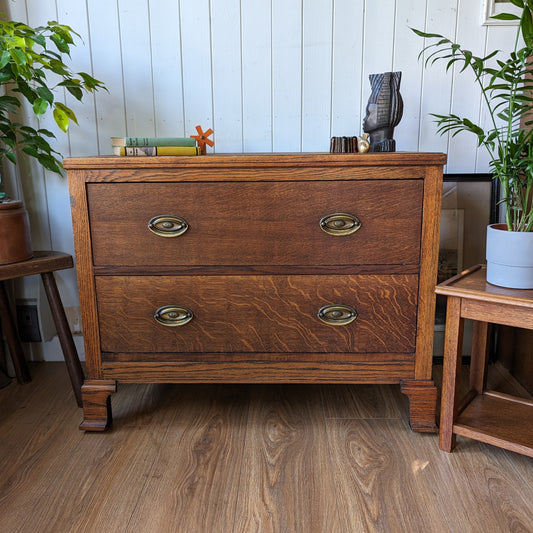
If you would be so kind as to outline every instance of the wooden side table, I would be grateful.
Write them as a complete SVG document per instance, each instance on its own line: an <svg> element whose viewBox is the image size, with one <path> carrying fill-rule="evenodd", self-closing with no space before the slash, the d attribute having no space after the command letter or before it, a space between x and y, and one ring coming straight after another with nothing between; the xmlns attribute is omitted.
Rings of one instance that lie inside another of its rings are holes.
<svg viewBox="0 0 533 533"><path fill-rule="evenodd" d="M83 372L56 284L53 272L57 270L73 268L73 260L71 256L64 253L52 251L36 251L31 259L24 261L0 266L0 316L18 382L23 383L30 382L31 378L17 333L15 323L10 308L5 284L6 280L37 274L41 276L56 328L78 406L82 407L81 388L84 378Z"/></svg>
<svg viewBox="0 0 533 533"><path fill-rule="evenodd" d="M515 290L495 286L486 282L486 270L484 266L478 265L436 286L436 293L448 296L447 309L441 406L439 448L450 453L455 445L456 435L461 435L533 457L533 401L486 390L486 372L490 323L533 329L533 290ZM469 392L460 402L459 395L464 318L473 319L473 330Z"/></svg>

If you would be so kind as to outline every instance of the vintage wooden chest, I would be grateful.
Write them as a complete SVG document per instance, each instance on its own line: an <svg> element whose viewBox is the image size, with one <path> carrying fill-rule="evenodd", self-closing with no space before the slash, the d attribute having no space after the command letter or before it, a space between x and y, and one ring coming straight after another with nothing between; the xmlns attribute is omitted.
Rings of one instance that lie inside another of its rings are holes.
<svg viewBox="0 0 533 533"><path fill-rule="evenodd" d="M115 157L73 158L65 160L70 189L87 370L83 391L84 415L81 429L104 430L111 421L110 395L118 382L367 383L399 383L410 400L410 422L414 430L435 431L436 391L431 374L434 319L434 290L437 269L443 154L411 153L361 154L253 154L186 157Z"/></svg>

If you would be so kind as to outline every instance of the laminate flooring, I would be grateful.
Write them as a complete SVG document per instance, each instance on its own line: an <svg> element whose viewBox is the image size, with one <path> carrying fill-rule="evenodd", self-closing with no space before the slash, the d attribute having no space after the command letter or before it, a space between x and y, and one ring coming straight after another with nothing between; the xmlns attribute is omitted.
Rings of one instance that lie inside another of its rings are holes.
<svg viewBox="0 0 533 533"><path fill-rule="evenodd" d="M0 391L0 533L130 532L229 533L275 532L279 533L440 532L468 533L533 532L533 459L461 437L452 455L438 450L437 435L413 433L408 427L407 400L395 385L121 385L112 399L115 426L106 433L83 433L77 427L81 419L63 363L40 363L31 367L33 382L23 386L14 383ZM493 366L490 379L510 393L517 387L500 367Z"/></svg>

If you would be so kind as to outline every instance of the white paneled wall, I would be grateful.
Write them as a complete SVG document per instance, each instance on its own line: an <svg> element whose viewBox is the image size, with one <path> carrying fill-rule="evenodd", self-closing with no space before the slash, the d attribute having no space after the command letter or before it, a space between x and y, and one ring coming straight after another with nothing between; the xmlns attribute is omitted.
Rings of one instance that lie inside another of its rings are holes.
<svg viewBox="0 0 533 533"><path fill-rule="evenodd" d="M487 156L476 149L475 139L464 135L451 139L437 136L430 112L464 114L476 120L484 118L479 96L469 74L444 73L443 64L426 69L416 57L424 44L408 27L436 31L455 38L479 54L495 48L509 49L513 45L514 27L481 25L483 0L0 0L0 8L8 17L35 25L53 19L72 26L83 38L72 51L72 68L88 72L104 82L109 90L87 98L83 105L65 95L79 118L80 126L73 126L67 136L58 131L55 148L66 157L111 154L110 137L126 135L193 135L197 124L214 129L215 152L328 151L331 135L359 135L370 90L368 74L393 70L402 71L401 91L404 101L404 116L395 133L398 151L443 151L449 154L448 172L487 172ZM44 172L30 163L15 170L6 167L4 172L12 192L23 194L32 215L34 248L53 248L73 253L67 181ZM74 271L59 273L59 287L68 308L79 305ZM37 291L38 284L30 280L20 284L17 292L27 298ZM22 192L15 183L14 175L32 173L34 182L24 181ZM43 126L57 131L49 117L43 118Z"/></svg>

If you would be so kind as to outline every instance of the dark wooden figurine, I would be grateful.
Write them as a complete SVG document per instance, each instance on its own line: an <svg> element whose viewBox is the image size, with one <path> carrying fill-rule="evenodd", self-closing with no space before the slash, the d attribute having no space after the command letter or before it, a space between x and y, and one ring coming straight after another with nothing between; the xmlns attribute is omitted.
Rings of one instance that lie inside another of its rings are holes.
<svg viewBox="0 0 533 533"><path fill-rule="evenodd" d="M367 113L363 123L363 130L370 135L370 152L393 152L396 150L395 141L393 138L394 129L401 120L403 112L403 102L399 90L401 78L401 72L387 72L379 74L373 74L369 76L372 91L367 106Z"/></svg>

